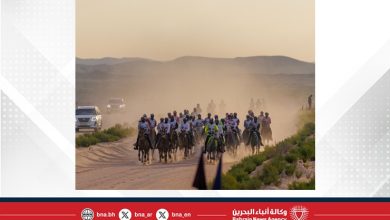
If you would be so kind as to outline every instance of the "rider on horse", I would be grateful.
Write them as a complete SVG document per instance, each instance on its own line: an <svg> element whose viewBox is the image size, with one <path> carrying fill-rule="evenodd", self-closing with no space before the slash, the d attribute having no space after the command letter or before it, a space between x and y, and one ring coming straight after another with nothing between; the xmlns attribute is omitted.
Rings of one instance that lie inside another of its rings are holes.
<svg viewBox="0 0 390 220"><path fill-rule="evenodd" d="M271 119L268 112L266 112L264 117L261 122L261 133L263 136L265 140L272 140L272 130L270 126L271 122Z"/></svg>
<svg viewBox="0 0 390 220"><path fill-rule="evenodd" d="M237 132L238 136L240 140L242 139L241 135L241 131L239 127L240 121L238 117L236 111L233 115L233 119L231 120L233 120L236 127L235 128Z"/></svg>
<svg viewBox="0 0 390 220"><path fill-rule="evenodd" d="M141 119L138 126L139 134L138 132L137 140L135 144L135 148L134 149L138 150L138 144L139 138L141 134L142 131L143 133L143 134L148 142L150 147L152 148L152 146L150 138L150 127L148 123L146 122L145 115L141 118Z"/></svg>
<svg viewBox="0 0 390 220"><path fill-rule="evenodd" d="M153 112L150 116L149 120L148 118L148 123L150 127L150 129L155 129L156 127L157 122L156 121L154 117L154 116Z"/></svg>
<svg viewBox="0 0 390 220"><path fill-rule="evenodd" d="M183 122L180 126L180 132L183 132L187 134L188 142L189 143L192 145L193 141L192 143L193 138L192 137L190 125L186 116L183 120Z"/></svg>
<svg viewBox="0 0 390 220"><path fill-rule="evenodd" d="M211 113L208 113L207 116L208 117L204 119L203 123L206 127L210 122L210 121L212 118L211 117Z"/></svg>
<svg viewBox="0 0 390 220"><path fill-rule="evenodd" d="M218 133L218 126L214 123L214 119L212 118L210 118L209 123L206 125L204 130L207 135L205 142L205 151L209 140L211 137L212 136Z"/></svg>
<svg viewBox="0 0 390 220"><path fill-rule="evenodd" d="M176 130L178 128L178 124L174 117L172 115L169 122L170 126L170 130Z"/></svg>
<svg viewBox="0 0 390 220"><path fill-rule="evenodd" d="M155 147L158 145L159 139L161 135L162 127L164 123L164 118L160 118L160 121L157 126L157 131L156 140Z"/></svg>
<svg viewBox="0 0 390 220"><path fill-rule="evenodd" d="M243 141L244 139L245 143L248 141L249 134L250 130L250 126L253 120L252 119L249 114L248 116L247 114L246 119L244 122Z"/></svg>
<svg viewBox="0 0 390 220"><path fill-rule="evenodd" d="M203 125L203 121L201 115L202 114L198 114L198 118L194 120L194 127L196 128L203 127L204 123Z"/></svg>
<svg viewBox="0 0 390 220"><path fill-rule="evenodd" d="M158 132L156 141L156 145L154 146L158 146L158 145L160 141L161 135L163 131L169 136L170 132L170 128L171 126L169 122L169 119L167 118L162 118L161 117L160 122L157 127Z"/></svg>
<svg viewBox="0 0 390 220"><path fill-rule="evenodd" d="M265 116L264 117L264 113L265 112L261 111L259 116L258 119L259 123L262 123Z"/></svg>
<svg viewBox="0 0 390 220"><path fill-rule="evenodd" d="M224 123L224 119L221 119L221 123L218 119L216 120L215 121L216 126L217 124L218 129L217 133L218 141L219 146L221 150L221 152L225 152L224 146L225 144L224 135L225 137L225 132Z"/></svg>
<svg viewBox="0 0 390 220"><path fill-rule="evenodd" d="M253 122L252 120L250 124L249 125L249 137L247 141L246 145L249 145L250 143L250 141L252 137L252 133L254 133L251 131L255 131L255 134L256 132L258 138L259 138L260 141L261 139L260 133L259 131L260 127L260 123L258 122L258 118L256 117L254 117ZM260 144L261 145L262 145L261 141Z"/></svg>
<svg viewBox="0 0 390 220"><path fill-rule="evenodd" d="M230 129L235 133L235 136L236 134L238 139L239 137L239 132L238 128L237 119L236 121L233 114L231 114L228 116L227 127Z"/></svg>

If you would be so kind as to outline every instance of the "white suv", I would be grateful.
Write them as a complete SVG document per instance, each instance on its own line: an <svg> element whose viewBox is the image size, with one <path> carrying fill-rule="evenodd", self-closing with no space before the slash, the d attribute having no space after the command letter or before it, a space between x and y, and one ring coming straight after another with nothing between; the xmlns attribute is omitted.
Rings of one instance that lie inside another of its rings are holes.
<svg viewBox="0 0 390 220"><path fill-rule="evenodd" d="M102 127L102 116L98 107L96 106L78 106L76 110L76 132L78 132L80 128L81 129L93 129L96 131L100 130Z"/></svg>
<svg viewBox="0 0 390 220"><path fill-rule="evenodd" d="M107 112L110 113L116 111L120 112L124 112L126 107L125 103L123 98L111 98L107 106Z"/></svg>

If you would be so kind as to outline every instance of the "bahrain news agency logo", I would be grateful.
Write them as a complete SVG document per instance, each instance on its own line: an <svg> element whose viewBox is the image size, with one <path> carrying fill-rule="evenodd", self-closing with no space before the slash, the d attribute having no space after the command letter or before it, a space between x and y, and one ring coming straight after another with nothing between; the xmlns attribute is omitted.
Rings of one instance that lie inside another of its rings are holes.
<svg viewBox="0 0 390 220"><path fill-rule="evenodd" d="M84 220L93 220L94 216L94 214L93 210L89 208L86 208L82 210L81 214L81 218Z"/></svg>
<svg viewBox="0 0 390 220"><path fill-rule="evenodd" d="M294 206L290 211L290 215L293 220L304 220L308 219L308 216L309 212L307 208L303 206Z"/></svg>

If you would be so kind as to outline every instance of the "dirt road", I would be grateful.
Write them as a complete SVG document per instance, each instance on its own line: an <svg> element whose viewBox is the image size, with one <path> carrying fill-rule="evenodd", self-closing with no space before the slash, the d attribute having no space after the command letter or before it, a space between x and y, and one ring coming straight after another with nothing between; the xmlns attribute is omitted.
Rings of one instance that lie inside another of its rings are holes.
<svg viewBox="0 0 390 220"><path fill-rule="evenodd" d="M192 189L192 184L198 161L200 152L198 148L189 160L181 160L176 162L165 164L153 161L151 165L143 165L138 162L137 151L133 150L132 144L135 140L131 138L127 138L117 142L100 144L86 148L76 149L76 187L78 190L87 189L113 189L117 190L136 189ZM215 176L217 165L206 165L206 177L208 182L212 181ZM224 172L228 170L234 162L234 161L226 155L223 167ZM181 158L183 154L178 154ZM237 160L243 156L241 154ZM156 150L155 157L158 155Z"/></svg>

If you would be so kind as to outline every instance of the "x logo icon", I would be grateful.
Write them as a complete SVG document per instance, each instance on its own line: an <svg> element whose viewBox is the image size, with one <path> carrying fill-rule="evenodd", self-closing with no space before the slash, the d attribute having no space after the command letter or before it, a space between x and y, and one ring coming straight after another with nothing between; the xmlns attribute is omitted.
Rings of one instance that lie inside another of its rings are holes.
<svg viewBox="0 0 390 220"><path fill-rule="evenodd" d="M165 212L159 211L160 216L159 219L166 219L165 214Z"/></svg>
<svg viewBox="0 0 390 220"><path fill-rule="evenodd" d="M122 215L121 219L129 219L128 214L128 212L122 211L122 213L121 211Z"/></svg>
<svg viewBox="0 0 390 220"><path fill-rule="evenodd" d="M118 216L120 220L131 220L132 216L132 214L130 210L125 208L121 210L120 211Z"/></svg>

